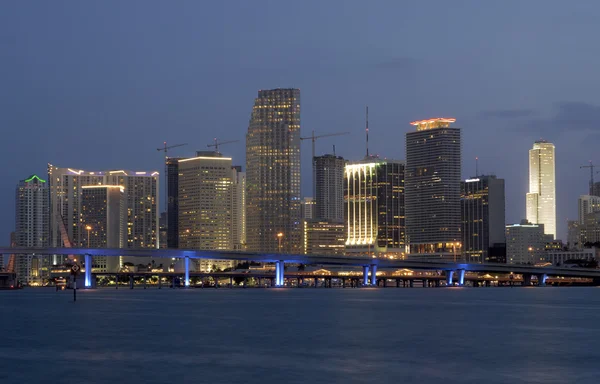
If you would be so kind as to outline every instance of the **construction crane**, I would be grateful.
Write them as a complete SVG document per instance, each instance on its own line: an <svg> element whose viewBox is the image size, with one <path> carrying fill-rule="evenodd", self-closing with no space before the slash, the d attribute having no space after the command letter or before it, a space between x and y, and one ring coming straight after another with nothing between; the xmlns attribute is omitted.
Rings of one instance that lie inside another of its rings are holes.
<svg viewBox="0 0 600 384"><path fill-rule="evenodd" d="M315 144L316 140L321 138L335 136L346 135L351 133L349 132L339 132L326 134L315 136L315 132L313 129L311 136L305 137L300 137L300 140L312 140L312 155L311 160L313 167L313 198L316 199L316 172L315 151Z"/></svg>
<svg viewBox="0 0 600 384"><path fill-rule="evenodd" d="M589 194L592 195L593 195L594 180L594 170L595 166L593 164L591 160L589 161L589 165L584 166L580 166L580 169L589 168L590 170L590 179Z"/></svg>
<svg viewBox="0 0 600 384"><path fill-rule="evenodd" d="M166 141L163 142L163 147L161 148L157 148L157 151L163 151L165 156L165 161L164 184L165 188L164 199L164 209L168 217L168 202L167 204L168 198L168 177L167 173L168 167L167 162L168 156L167 158L167 153L169 149L175 148L187 145L187 143L172 145L168 146Z"/></svg>
<svg viewBox="0 0 600 384"><path fill-rule="evenodd" d="M213 147L215 148L215 152L219 152L218 150L220 145L222 145L237 142L240 140L217 141L219 140L217 138L213 138L214 142L213 144L208 144L207 147Z"/></svg>

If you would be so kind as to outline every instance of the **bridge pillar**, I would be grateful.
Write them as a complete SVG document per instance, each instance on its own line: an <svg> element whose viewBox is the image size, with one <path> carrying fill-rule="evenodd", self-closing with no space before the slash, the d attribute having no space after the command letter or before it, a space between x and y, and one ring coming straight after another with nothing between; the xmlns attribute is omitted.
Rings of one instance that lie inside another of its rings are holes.
<svg viewBox="0 0 600 384"><path fill-rule="evenodd" d="M377 286L377 280L376 275L377 269L377 265L373 265L375 264L371 265L371 285Z"/></svg>
<svg viewBox="0 0 600 384"><path fill-rule="evenodd" d="M190 262L189 256L185 256L185 272L184 281L184 285L186 288L190 286L189 269L189 260Z"/></svg>
<svg viewBox="0 0 600 384"><path fill-rule="evenodd" d="M464 286L465 271L466 270L462 269L458 271L459 273L459 286Z"/></svg>
<svg viewBox="0 0 600 384"><path fill-rule="evenodd" d="M369 273L369 266L363 266L363 285L368 285L369 283L368 275Z"/></svg>
<svg viewBox="0 0 600 384"><path fill-rule="evenodd" d="M538 285L541 286L545 286L546 284L547 275L545 274L539 274L538 276L537 274L538 281Z"/></svg>
<svg viewBox="0 0 600 384"><path fill-rule="evenodd" d="M134 287L134 279L133 275L130 275L129 278L130 289L133 289Z"/></svg>
<svg viewBox="0 0 600 384"><path fill-rule="evenodd" d="M452 286L453 284L453 279L454 271L450 271L452 270L446 272L446 280L447 286Z"/></svg>
<svg viewBox="0 0 600 384"><path fill-rule="evenodd" d="M87 288L91 288L92 286L92 259L91 255L87 254L84 256L85 270L85 280L84 287Z"/></svg>
<svg viewBox="0 0 600 384"><path fill-rule="evenodd" d="M531 274L523 274L523 280L522 285L525 286L530 286L531 284Z"/></svg>
<svg viewBox="0 0 600 384"><path fill-rule="evenodd" d="M414 287L414 281L415 280L411 279L409 281L409 287L412 288Z"/></svg>
<svg viewBox="0 0 600 384"><path fill-rule="evenodd" d="M158 289L162 289L162 280L161 276L158 276Z"/></svg>
<svg viewBox="0 0 600 384"><path fill-rule="evenodd" d="M280 287L284 286L284 261L277 261L275 267L275 286Z"/></svg>

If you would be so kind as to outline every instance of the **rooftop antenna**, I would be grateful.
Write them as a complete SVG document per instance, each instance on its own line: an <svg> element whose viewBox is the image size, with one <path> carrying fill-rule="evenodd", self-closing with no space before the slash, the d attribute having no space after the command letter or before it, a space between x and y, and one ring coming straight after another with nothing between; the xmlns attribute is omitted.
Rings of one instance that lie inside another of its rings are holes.
<svg viewBox="0 0 600 384"><path fill-rule="evenodd" d="M369 149L368 145L369 133L368 114L368 106L366 106L366 156L368 159L369 155Z"/></svg>
<svg viewBox="0 0 600 384"><path fill-rule="evenodd" d="M478 169L478 157L475 158L476 166L476 172L475 176L477 177L479 176Z"/></svg>

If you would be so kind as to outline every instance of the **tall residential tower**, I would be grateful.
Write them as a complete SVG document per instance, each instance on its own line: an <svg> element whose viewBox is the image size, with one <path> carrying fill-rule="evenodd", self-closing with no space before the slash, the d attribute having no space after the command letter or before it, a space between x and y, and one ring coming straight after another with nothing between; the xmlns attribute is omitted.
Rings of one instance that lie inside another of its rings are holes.
<svg viewBox="0 0 600 384"><path fill-rule="evenodd" d="M282 252L301 252L302 229L301 224L300 175L300 89L273 89L259 91L253 107L246 138L247 184L247 242L249 251L278 252L278 234L283 233Z"/></svg>
<svg viewBox="0 0 600 384"><path fill-rule="evenodd" d="M556 239L556 223L555 174L555 145L544 140L540 140L535 142L532 149L529 152L529 192L526 196L526 217L528 222L535 224L544 224L545 233L551 235Z"/></svg>
<svg viewBox="0 0 600 384"><path fill-rule="evenodd" d="M452 118L434 118L410 123L418 128L406 134L406 218L407 236L410 254L421 257L446 257L460 251L461 233L461 212L460 193L461 171L461 129L449 126L456 120Z"/></svg>

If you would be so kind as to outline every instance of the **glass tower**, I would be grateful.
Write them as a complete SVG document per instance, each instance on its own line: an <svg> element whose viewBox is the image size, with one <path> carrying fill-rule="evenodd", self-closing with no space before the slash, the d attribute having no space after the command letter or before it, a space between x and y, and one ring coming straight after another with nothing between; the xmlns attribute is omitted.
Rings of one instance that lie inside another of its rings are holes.
<svg viewBox="0 0 600 384"><path fill-rule="evenodd" d="M411 254L441 254L460 253L461 229L461 212L460 193L461 171L461 129L449 126L456 120L452 118L434 118L434 119L411 122L418 130L406 133L406 216L407 238Z"/></svg>
<svg viewBox="0 0 600 384"><path fill-rule="evenodd" d="M553 144L543 140L535 142L532 149L529 152L529 192L526 196L526 217L529 222L535 224L544 224L545 233L551 235L556 239L556 210L555 187L555 148Z"/></svg>
<svg viewBox="0 0 600 384"><path fill-rule="evenodd" d="M254 104L250 120L246 139L247 183L247 246L249 251L270 252L278 252L281 238L281 252L301 253L302 228L301 223L300 176L300 89L274 89L272 90L260 90ZM281 237L276 236L281 233Z"/></svg>

